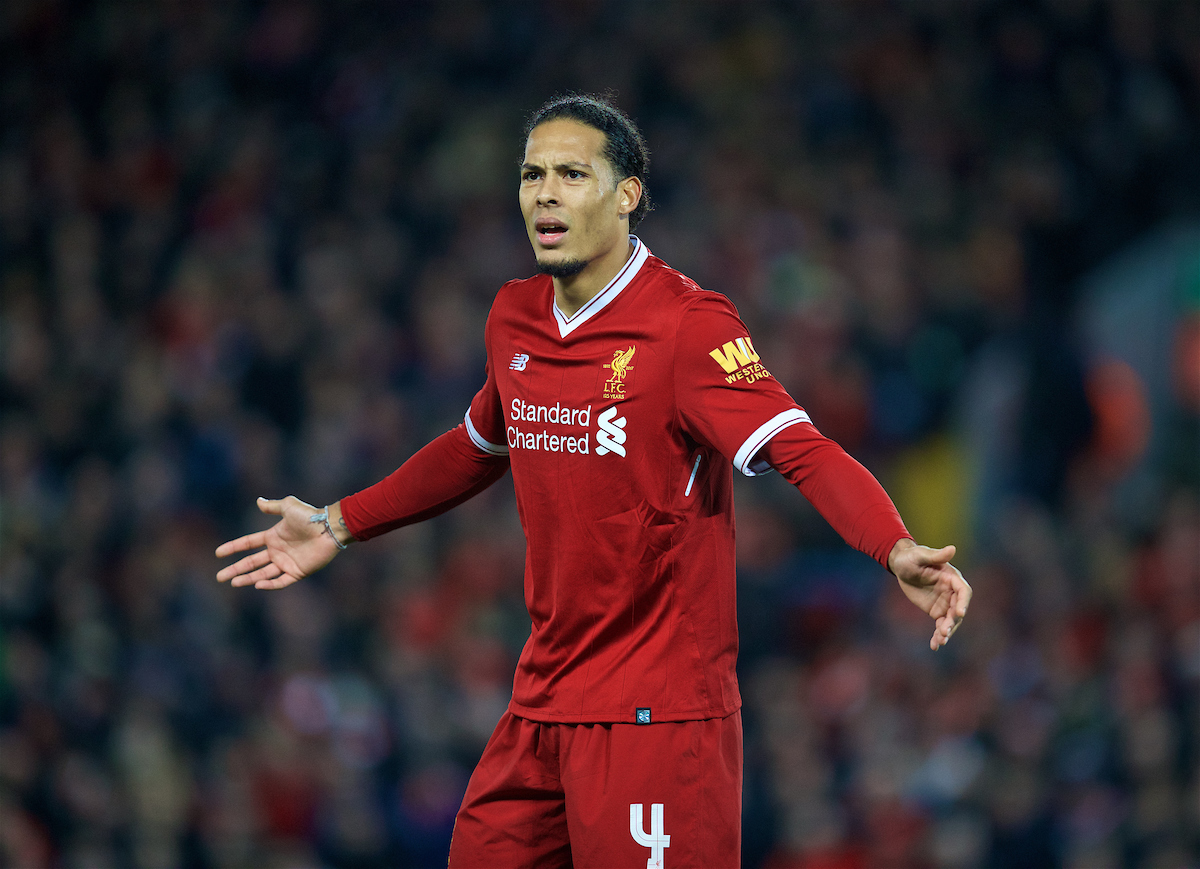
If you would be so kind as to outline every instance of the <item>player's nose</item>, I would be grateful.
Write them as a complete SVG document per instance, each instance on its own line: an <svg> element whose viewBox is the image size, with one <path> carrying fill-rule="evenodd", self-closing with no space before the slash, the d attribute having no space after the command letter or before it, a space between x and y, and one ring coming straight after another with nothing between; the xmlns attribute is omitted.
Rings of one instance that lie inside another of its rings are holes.
<svg viewBox="0 0 1200 869"><path fill-rule="evenodd" d="M536 203L540 206L547 206L558 205L560 202L560 181L554 173L549 173L542 178L537 188L535 199Z"/></svg>

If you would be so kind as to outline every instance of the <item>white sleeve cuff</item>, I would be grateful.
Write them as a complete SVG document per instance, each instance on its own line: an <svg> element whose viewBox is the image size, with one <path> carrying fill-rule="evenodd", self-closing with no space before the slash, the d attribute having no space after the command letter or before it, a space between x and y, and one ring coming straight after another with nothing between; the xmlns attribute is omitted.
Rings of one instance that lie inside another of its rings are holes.
<svg viewBox="0 0 1200 869"><path fill-rule="evenodd" d="M472 442L481 450L491 455L502 456L508 455L509 449L507 445L499 445L490 443L481 436L474 426L470 416L469 408L464 417L466 430Z"/></svg>
<svg viewBox="0 0 1200 869"><path fill-rule="evenodd" d="M733 460L734 466L746 476L755 476L771 471L771 466L763 459L755 460L756 454L768 441L781 431L800 422L811 422L809 415L799 408L792 408L778 414L755 430L740 447Z"/></svg>

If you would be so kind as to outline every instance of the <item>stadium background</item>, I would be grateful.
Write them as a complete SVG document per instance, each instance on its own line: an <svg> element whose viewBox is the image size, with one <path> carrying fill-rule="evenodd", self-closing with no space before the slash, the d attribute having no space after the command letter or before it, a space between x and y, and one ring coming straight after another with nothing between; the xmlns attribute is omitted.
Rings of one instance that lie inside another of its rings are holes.
<svg viewBox="0 0 1200 869"><path fill-rule="evenodd" d="M927 620L910 609L877 566L843 546L805 503L777 479L738 482L742 678L746 704L745 863L747 867L1183 867L1199 865L1200 520L1197 428L1200 388L1200 7L1196 2L726 2L400 3L15 1L0 8L0 863L16 867L420 867L441 865L464 780L508 697L514 660L528 627L520 596L522 540L507 481L447 517L354 549L325 572L279 594L230 589L214 582L216 543L264 525L253 498L293 493L320 504L368 484L459 418L482 376L482 323L497 285L533 269L514 199L523 115L556 91L611 91L646 130L654 211L640 233L656 254L737 303L766 362L819 424L883 479L920 541L956 544L976 593L971 616L947 651L929 653Z"/></svg>

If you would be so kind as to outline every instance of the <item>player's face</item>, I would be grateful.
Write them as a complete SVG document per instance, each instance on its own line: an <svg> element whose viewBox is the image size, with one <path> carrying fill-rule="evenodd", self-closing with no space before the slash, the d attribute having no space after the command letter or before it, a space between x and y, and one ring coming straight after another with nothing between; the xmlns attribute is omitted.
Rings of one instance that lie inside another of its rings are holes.
<svg viewBox="0 0 1200 869"><path fill-rule="evenodd" d="M637 179L625 179L618 184L611 164L603 154L605 134L592 127L570 119L555 119L536 126L528 138L522 167L519 198L529 237L540 268L555 277L571 277L595 261L626 255L628 244L628 223L625 217L636 206L641 187Z"/></svg>

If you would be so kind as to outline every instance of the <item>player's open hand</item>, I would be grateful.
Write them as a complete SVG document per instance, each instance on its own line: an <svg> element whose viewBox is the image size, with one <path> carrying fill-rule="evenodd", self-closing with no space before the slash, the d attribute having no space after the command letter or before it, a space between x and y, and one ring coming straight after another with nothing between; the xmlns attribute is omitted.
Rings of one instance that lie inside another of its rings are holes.
<svg viewBox="0 0 1200 869"><path fill-rule="evenodd" d="M888 567L897 578L906 597L935 619L935 630L930 642L931 649L936 650L947 643L965 616L973 592L959 570L949 563L957 551L953 545L935 549L917 544L908 538L897 543L889 556Z"/></svg>
<svg viewBox="0 0 1200 869"><path fill-rule="evenodd" d="M254 585L258 589L276 589L284 587L323 568L340 550L321 522L313 522L311 518L321 510L292 496L279 500L258 499L257 506L264 513L278 515L282 518L271 528L226 542L216 549L217 558L251 550L258 550L219 571L216 579L234 586Z"/></svg>

